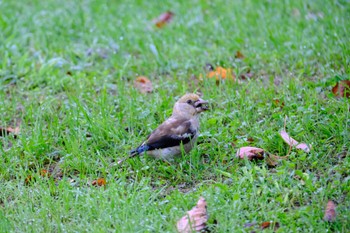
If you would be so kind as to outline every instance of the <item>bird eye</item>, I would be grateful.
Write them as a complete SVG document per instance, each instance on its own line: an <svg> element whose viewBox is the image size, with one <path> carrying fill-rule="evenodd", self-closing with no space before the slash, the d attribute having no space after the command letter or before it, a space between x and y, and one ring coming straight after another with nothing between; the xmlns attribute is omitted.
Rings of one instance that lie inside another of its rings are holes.
<svg viewBox="0 0 350 233"><path fill-rule="evenodd" d="M192 100L187 100L188 105L189 104L192 104Z"/></svg>

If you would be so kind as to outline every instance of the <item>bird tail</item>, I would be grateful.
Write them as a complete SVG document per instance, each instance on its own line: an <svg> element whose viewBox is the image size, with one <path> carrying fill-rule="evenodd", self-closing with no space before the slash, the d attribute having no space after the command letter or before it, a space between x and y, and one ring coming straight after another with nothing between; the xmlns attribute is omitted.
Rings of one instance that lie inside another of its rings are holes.
<svg viewBox="0 0 350 233"><path fill-rule="evenodd" d="M130 156L132 156L132 157L140 154L148 150L149 148L149 146L145 144L144 144L140 146L135 149L130 151Z"/></svg>
<svg viewBox="0 0 350 233"><path fill-rule="evenodd" d="M120 164L126 160L130 158L132 158L138 155L139 155L144 152L148 150L149 148L149 146L147 145L142 145L138 147L137 148L132 150L129 152L129 156L123 159L118 161L118 164Z"/></svg>

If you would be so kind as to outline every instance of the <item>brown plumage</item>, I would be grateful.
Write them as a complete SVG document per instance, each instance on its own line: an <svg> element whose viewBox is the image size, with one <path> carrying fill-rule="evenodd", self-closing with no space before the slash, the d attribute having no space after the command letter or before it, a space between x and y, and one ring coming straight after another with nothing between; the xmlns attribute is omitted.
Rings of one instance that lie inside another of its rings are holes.
<svg viewBox="0 0 350 233"><path fill-rule="evenodd" d="M177 101L174 105L172 115L150 134L146 140L138 147L130 152L130 156L128 158L146 153L152 157L160 159L171 160L176 156L181 154L183 148L186 153L192 149L199 134L199 113L209 109L207 106L208 102L202 99L197 94L186 94ZM118 163L121 163L123 160Z"/></svg>

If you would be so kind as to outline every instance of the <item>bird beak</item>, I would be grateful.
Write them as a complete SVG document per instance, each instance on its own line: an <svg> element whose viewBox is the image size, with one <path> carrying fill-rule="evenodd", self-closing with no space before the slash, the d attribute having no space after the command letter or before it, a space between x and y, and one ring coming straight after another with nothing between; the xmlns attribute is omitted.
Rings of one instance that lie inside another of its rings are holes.
<svg viewBox="0 0 350 233"><path fill-rule="evenodd" d="M202 112L203 111L209 110L208 102L202 99L199 99L199 100L195 102L195 107L198 112Z"/></svg>

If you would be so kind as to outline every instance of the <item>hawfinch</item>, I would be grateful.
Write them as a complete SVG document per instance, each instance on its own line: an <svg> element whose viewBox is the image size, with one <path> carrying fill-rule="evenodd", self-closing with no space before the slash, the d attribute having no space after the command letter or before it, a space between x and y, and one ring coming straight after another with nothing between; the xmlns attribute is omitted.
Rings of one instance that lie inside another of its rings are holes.
<svg viewBox="0 0 350 233"><path fill-rule="evenodd" d="M174 105L172 115L150 134L146 140L138 147L130 152L130 156L128 158L138 155L142 155L145 153L157 159L172 160L176 155L181 155L182 149L187 153L191 150L195 143L199 133L199 113L208 110L208 102L202 99L197 94L186 94L177 101Z"/></svg>

